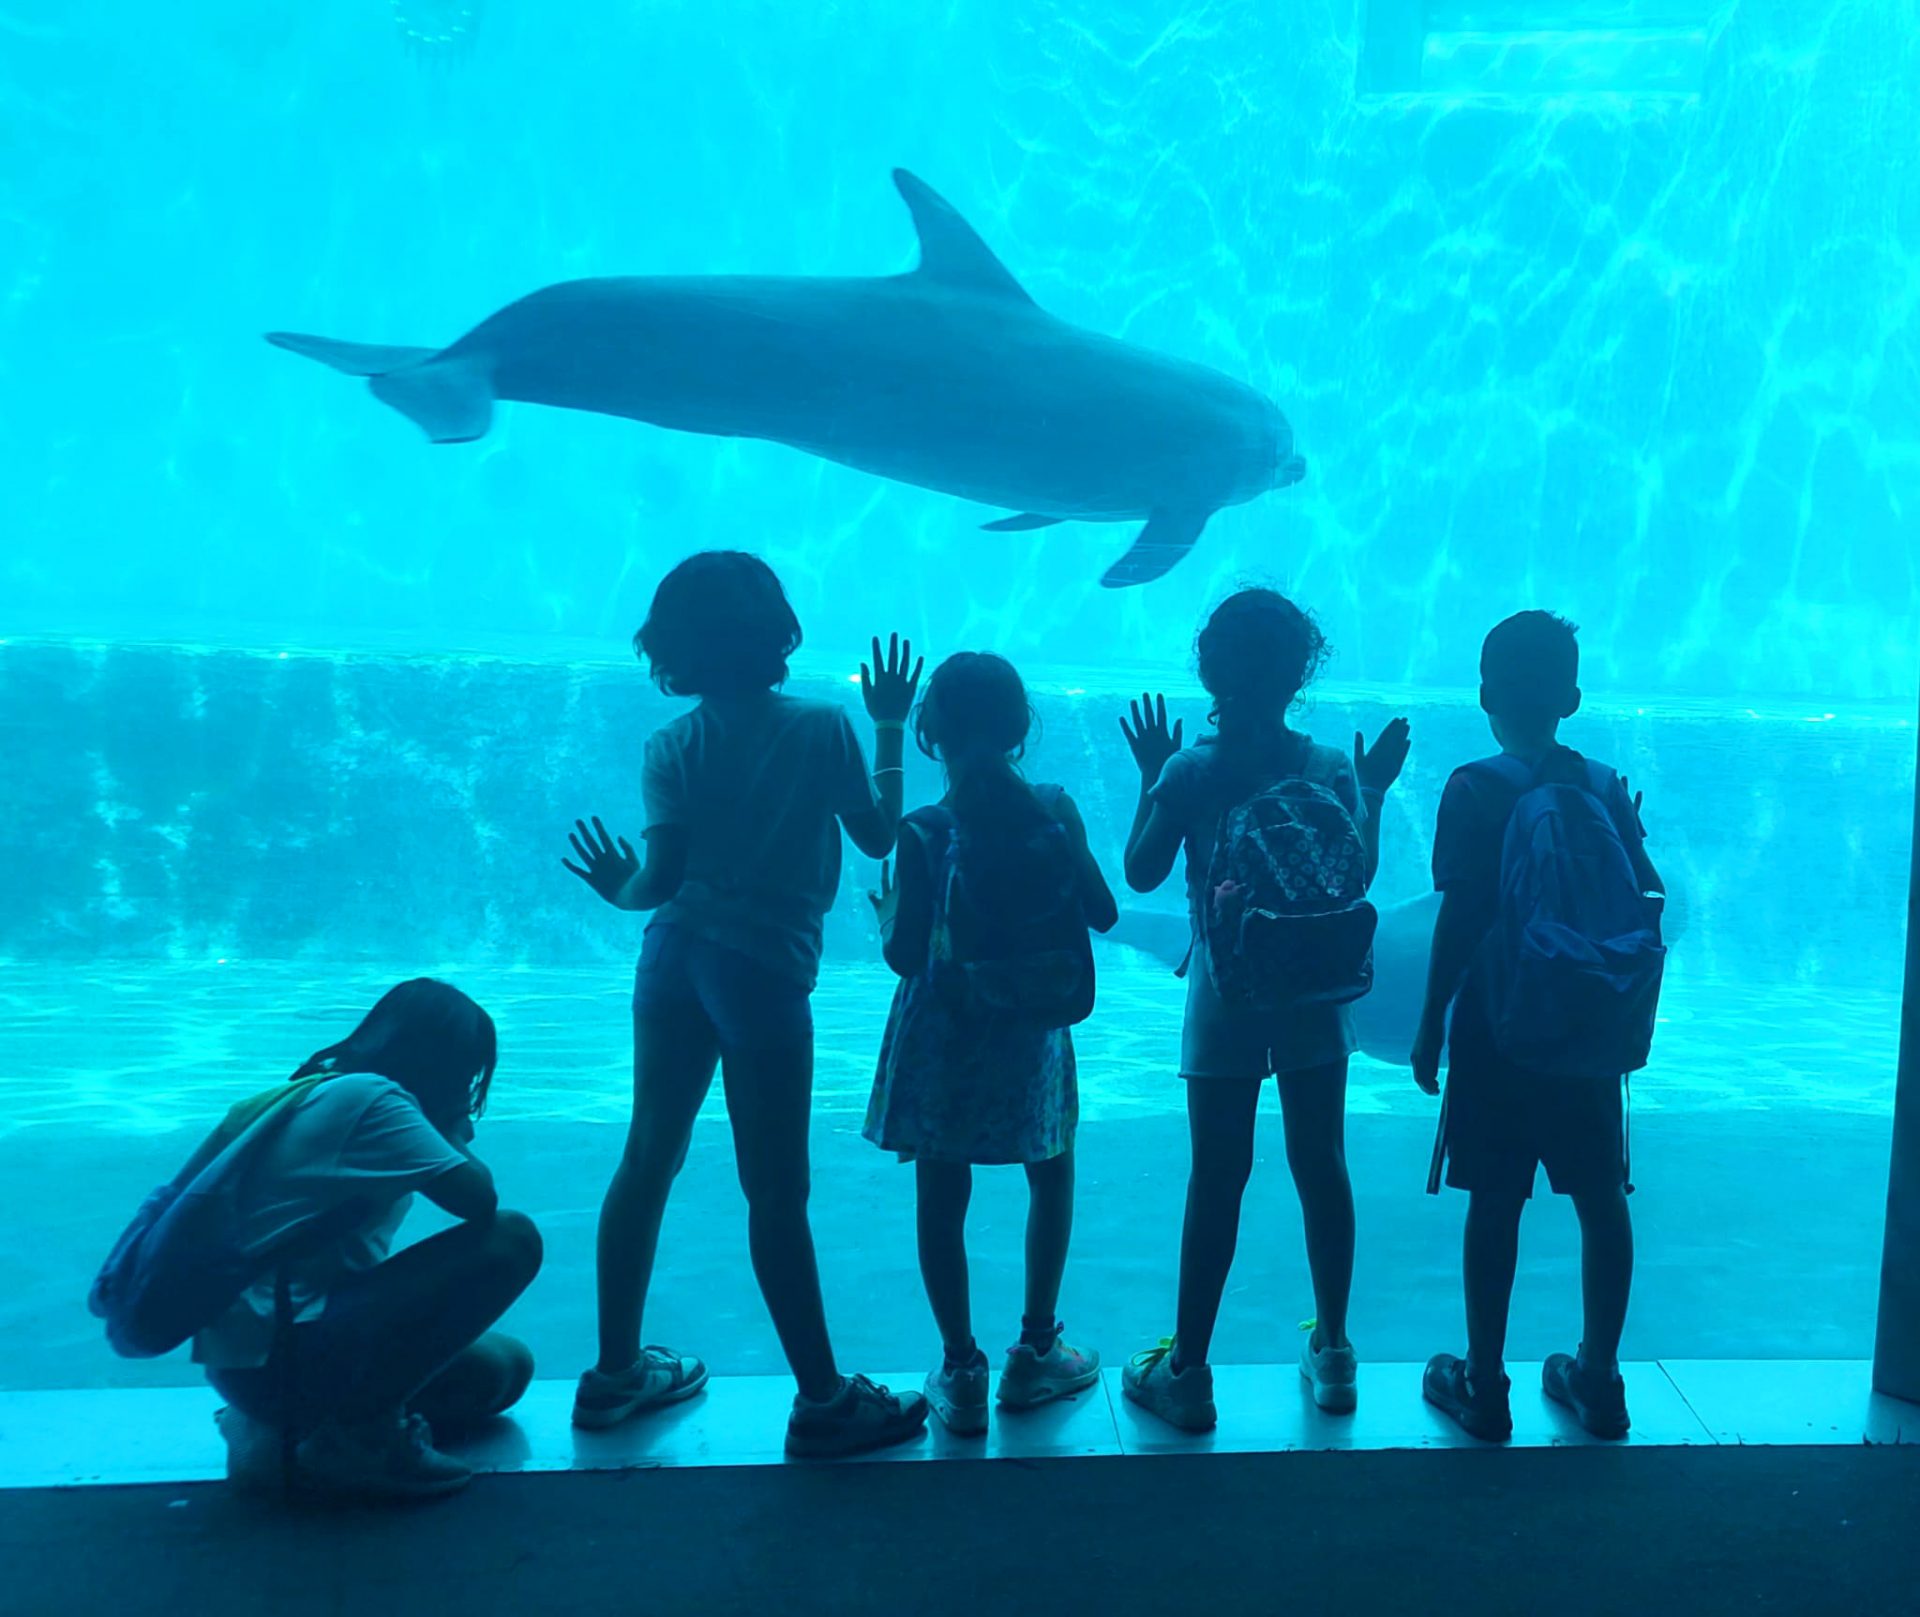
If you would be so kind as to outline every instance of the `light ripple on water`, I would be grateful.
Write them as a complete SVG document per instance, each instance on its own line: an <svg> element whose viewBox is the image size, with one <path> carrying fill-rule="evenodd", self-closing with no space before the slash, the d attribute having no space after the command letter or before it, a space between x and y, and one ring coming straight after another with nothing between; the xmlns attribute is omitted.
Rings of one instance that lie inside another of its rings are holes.
<svg viewBox="0 0 1920 1617"><path fill-rule="evenodd" d="M0 963L0 1135L31 1128L75 1128L139 1134L205 1126L230 1102L287 1072L311 1051L342 1036L369 1003L405 971L359 963L114 961L77 966ZM1809 1109L1890 1116L1900 1016L1894 994L1698 980L1676 974L1669 984L1655 1062L1633 1085L1636 1108L1700 1110ZM501 1028L502 1062L491 1118L624 1124L631 1090L627 982L600 967L439 967L490 1009ZM1184 1102L1175 1071L1183 993L1164 967L1123 948L1101 948L1101 1011L1077 1033L1085 1122L1178 1112ZM831 964L815 998L817 1045L816 1111L834 1127L857 1129L894 980L881 965ZM1415 1091L1404 1069L1362 1058L1354 1062L1349 1103L1353 1113L1419 1115L1433 1104ZM717 1085L702 1115L722 1115Z"/></svg>

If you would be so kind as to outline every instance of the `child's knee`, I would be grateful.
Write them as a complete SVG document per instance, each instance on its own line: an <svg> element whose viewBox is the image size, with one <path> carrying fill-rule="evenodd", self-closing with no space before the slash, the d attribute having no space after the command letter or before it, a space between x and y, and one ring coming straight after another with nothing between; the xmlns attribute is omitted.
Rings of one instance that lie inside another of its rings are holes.
<svg viewBox="0 0 1920 1617"><path fill-rule="evenodd" d="M486 1340L494 1356L496 1380L491 1412L496 1415L504 1413L518 1403L531 1385L535 1372L535 1361L532 1351L519 1339L496 1332Z"/></svg>
<svg viewBox="0 0 1920 1617"><path fill-rule="evenodd" d="M517 1211L502 1211L496 1214L489 1235L489 1243L503 1271L523 1289L537 1274L543 1261L544 1243L536 1224L528 1215Z"/></svg>
<svg viewBox="0 0 1920 1617"><path fill-rule="evenodd" d="M810 1170L803 1160L797 1165L780 1164L752 1167L742 1162L739 1171L739 1181L751 1213L756 1215L785 1212L804 1214L810 1198Z"/></svg>
<svg viewBox="0 0 1920 1617"><path fill-rule="evenodd" d="M1297 1183L1315 1185L1336 1183L1346 1178L1348 1170L1343 1146L1338 1140L1300 1139L1290 1134L1286 1143L1286 1154L1290 1171Z"/></svg>
<svg viewBox="0 0 1920 1617"><path fill-rule="evenodd" d="M1254 1160L1252 1144L1214 1145L1194 1150L1189 1188L1201 1193L1241 1195L1251 1178Z"/></svg>

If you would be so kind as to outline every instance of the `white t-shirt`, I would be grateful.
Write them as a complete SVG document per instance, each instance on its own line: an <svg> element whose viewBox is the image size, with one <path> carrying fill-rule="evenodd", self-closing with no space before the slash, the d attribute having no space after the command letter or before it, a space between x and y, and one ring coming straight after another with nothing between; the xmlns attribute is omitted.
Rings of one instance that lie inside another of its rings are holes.
<svg viewBox="0 0 1920 1617"><path fill-rule="evenodd" d="M701 703L652 734L646 746L643 779L647 827L678 826L688 834L688 864L681 889L654 917L747 955L811 989L818 976L825 916L837 895L842 860L840 818L864 812L877 802L866 758L847 713L837 705L769 692Z"/></svg>
<svg viewBox="0 0 1920 1617"><path fill-rule="evenodd" d="M248 1250L264 1250L314 1217L326 1215L355 1197L368 1201L367 1217L336 1242L292 1267L289 1280L296 1321L314 1320L324 1311L326 1295L345 1275L370 1268L385 1260L415 1191L468 1160L428 1120L413 1097L401 1086L377 1075L351 1074L323 1081L291 1105L295 1109L246 1176L240 1238ZM251 1368L267 1363L273 1332L273 1282L271 1276L254 1284L217 1323L195 1335L194 1362L218 1368Z"/></svg>

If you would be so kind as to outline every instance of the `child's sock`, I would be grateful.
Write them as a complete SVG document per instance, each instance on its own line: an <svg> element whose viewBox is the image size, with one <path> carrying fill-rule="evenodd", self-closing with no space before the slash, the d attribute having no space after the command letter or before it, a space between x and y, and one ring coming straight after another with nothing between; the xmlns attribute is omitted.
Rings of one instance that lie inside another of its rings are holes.
<svg viewBox="0 0 1920 1617"><path fill-rule="evenodd" d="M976 1339L970 1336L963 1346L956 1347L951 1345L943 1347L945 1368L950 1371L964 1368L973 1362L978 1352Z"/></svg>
<svg viewBox="0 0 1920 1617"><path fill-rule="evenodd" d="M1061 1333L1061 1328L1057 1321L1050 1318L1041 1321L1023 1315L1020 1345L1029 1347L1037 1354L1043 1356L1053 1348Z"/></svg>

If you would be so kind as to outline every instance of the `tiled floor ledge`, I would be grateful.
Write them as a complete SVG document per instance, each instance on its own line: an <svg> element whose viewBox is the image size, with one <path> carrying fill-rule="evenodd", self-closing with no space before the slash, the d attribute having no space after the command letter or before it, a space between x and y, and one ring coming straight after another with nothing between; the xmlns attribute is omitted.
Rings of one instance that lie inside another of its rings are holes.
<svg viewBox="0 0 1920 1617"><path fill-rule="evenodd" d="M1413 1449L1478 1446L1420 1400L1418 1364L1363 1365L1357 1415L1331 1418L1316 1410L1291 1366L1217 1366L1218 1429L1201 1437L1179 1433L1124 1400L1118 1367L1108 1369L1101 1385L1076 1399L1026 1414L995 1416L987 1437L962 1440L935 1426L926 1438L868 1458L895 1463L959 1458L1026 1459L1192 1453ZM1920 1444L1920 1408L1873 1394L1865 1361L1662 1361L1626 1365L1635 1446ZM0 1489L181 1483L218 1479L224 1472L224 1450L211 1418L218 1400L203 1388L0 1392ZM569 1423L572 1382L539 1381L512 1416L456 1451L483 1472L506 1473L778 1464L792 1383L780 1377L722 1378L697 1400L606 1433L576 1432ZM1540 1396L1538 1365L1511 1365L1516 1447L1578 1446L1592 1442L1567 1415ZM898 1389L918 1385L918 1373L884 1377Z"/></svg>

